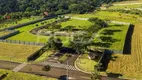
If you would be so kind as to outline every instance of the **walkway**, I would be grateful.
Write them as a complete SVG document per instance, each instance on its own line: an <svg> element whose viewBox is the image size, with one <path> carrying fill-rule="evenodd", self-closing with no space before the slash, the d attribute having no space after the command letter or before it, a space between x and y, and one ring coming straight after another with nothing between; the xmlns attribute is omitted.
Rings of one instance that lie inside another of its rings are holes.
<svg viewBox="0 0 142 80"><path fill-rule="evenodd" d="M71 70L79 71L75 68L75 67L70 65L57 63L47 62L49 61L45 61L41 63L38 64L42 65L46 66L44 65L49 65L53 67L66 69Z"/></svg>
<svg viewBox="0 0 142 80"><path fill-rule="evenodd" d="M17 72L27 65L27 63L23 62L25 63L23 63L19 65L15 68L12 70L15 72Z"/></svg>

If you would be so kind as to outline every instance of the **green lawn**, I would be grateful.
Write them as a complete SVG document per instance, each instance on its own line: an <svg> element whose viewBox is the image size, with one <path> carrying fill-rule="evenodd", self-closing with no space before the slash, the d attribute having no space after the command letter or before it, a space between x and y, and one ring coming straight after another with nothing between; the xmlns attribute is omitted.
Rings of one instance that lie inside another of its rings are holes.
<svg viewBox="0 0 142 80"><path fill-rule="evenodd" d="M140 21L137 19L141 17L140 16L131 14L127 14L123 13L115 12L101 11L97 11L89 14L68 14L68 16L70 16L80 18L88 18L97 17L101 19L108 20L120 21L127 22L136 23L136 21Z"/></svg>
<svg viewBox="0 0 142 80"><path fill-rule="evenodd" d="M142 5L140 4L136 4L132 5L124 5L112 6L107 9L131 9L138 8L142 8Z"/></svg>
<svg viewBox="0 0 142 80"><path fill-rule="evenodd" d="M16 21L10 20L6 21L2 23L0 23L0 29L1 29L12 26L17 25L23 23L24 23L35 20L42 18L43 17L38 16L38 17L25 18L22 19L17 21L17 24Z"/></svg>
<svg viewBox="0 0 142 80"><path fill-rule="evenodd" d="M97 65L97 62L93 60L91 60L88 58L88 54L83 54L75 63L79 69L80 69L87 72L93 72L95 70L94 66Z"/></svg>
<svg viewBox="0 0 142 80"><path fill-rule="evenodd" d="M41 22L40 22L26 26L16 29L17 30L21 31L20 32L20 33L12 37L8 38L10 40L18 40L23 41L36 42L40 42L44 43L47 42L49 37L48 36L36 35L30 33L31 30L38 27L42 26ZM49 19L51 20L41 21L44 22L51 22L55 20L53 19ZM39 24L38 25L38 26L35 25ZM45 25L45 24L44 23L44 25Z"/></svg>
<svg viewBox="0 0 142 80"><path fill-rule="evenodd" d="M104 28L98 32L98 34L97 38L94 39L94 42L98 43L96 42L101 42L102 46L96 46L98 47L102 47L113 50L123 50L126 36L128 30L128 26L121 25L117 25L117 26L112 24L112 25L109 26L111 27ZM100 37L103 37L104 39L103 41ZM111 46L108 46L109 45Z"/></svg>
<svg viewBox="0 0 142 80"><path fill-rule="evenodd" d="M68 60L66 59L70 56L67 54L65 54L59 58L59 59L60 62L64 62L66 60Z"/></svg>
<svg viewBox="0 0 142 80"><path fill-rule="evenodd" d="M42 77L30 74L23 73L19 72L15 72L8 70L0 69L0 76L7 73L9 74L3 79L1 80L56 80L58 79L50 78Z"/></svg>
<svg viewBox="0 0 142 80"><path fill-rule="evenodd" d="M92 23L88 21L83 20L79 20L71 19L70 20L66 22L62 22L61 24L62 28L66 27L67 26L75 26L75 28L80 29L85 29L89 27Z"/></svg>
<svg viewBox="0 0 142 80"><path fill-rule="evenodd" d="M42 54L39 58L34 61L36 62L40 62L45 60L48 59L49 56L53 54L53 52L49 50L49 51L46 52Z"/></svg>
<svg viewBox="0 0 142 80"><path fill-rule="evenodd" d="M1 31L0 33L0 37L6 35L10 33L11 32L5 31Z"/></svg>

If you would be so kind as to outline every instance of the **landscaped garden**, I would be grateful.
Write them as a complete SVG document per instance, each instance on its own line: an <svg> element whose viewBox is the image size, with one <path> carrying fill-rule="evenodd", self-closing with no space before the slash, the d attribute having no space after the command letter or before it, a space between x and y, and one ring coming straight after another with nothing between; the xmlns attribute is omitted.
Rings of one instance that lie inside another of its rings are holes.
<svg viewBox="0 0 142 80"><path fill-rule="evenodd" d="M1 46L0 51L0 56L1 54L0 59L0 60L4 60L18 62L26 62L27 61L27 57L28 57L41 48L41 46L36 46L22 45L17 44L3 43L0 42L0 48Z"/></svg>

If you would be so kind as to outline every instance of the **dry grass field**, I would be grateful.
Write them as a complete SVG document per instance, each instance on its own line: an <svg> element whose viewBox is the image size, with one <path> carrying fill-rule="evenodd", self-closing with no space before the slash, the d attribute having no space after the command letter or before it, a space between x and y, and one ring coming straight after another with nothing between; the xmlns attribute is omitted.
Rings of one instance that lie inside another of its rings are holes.
<svg viewBox="0 0 142 80"><path fill-rule="evenodd" d="M134 28L134 31L132 37L131 50L131 54L125 55L116 54L112 56L114 56L117 57L115 61L110 61L109 65L108 66L108 70L107 70L108 72L119 73L123 75L123 77L136 78L136 80L142 80L142 24L136 24Z"/></svg>
<svg viewBox="0 0 142 80"><path fill-rule="evenodd" d="M10 33L11 32L5 31L1 31L0 33L0 37L6 35Z"/></svg>
<svg viewBox="0 0 142 80"><path fill-rule="evenodd" d="M34 53L35 52L42 47L36 46L22 45L16 44L2 43L0 41L0 60L5 60L19 62L25 62L27 57Z"/></svg>

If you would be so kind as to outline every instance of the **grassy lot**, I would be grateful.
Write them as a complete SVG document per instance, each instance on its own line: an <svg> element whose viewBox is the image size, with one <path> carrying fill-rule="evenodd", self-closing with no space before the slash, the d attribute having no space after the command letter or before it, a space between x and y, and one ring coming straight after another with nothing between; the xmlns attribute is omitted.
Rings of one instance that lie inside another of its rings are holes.
<svg viewBox="0 0 142 80"><path fill-rule="evenodd" d="M30 74L27 74L19 72L13 72L9 70L0 69L0 76L4 74L8 73L7 77L6 77L3 79L1 80L56 80L58 79L50 78L42 77Z"/></svg>
<svg viewBox="0 0 142 80"><path fill-rule="evenodd" d="M82 18L88 18L97 17L101 19L108 20L120 21L127 22L136 23L138 20L139 22L141 21L137 18L140 18L138 15L128 14L116 12L100 11L98 11L88 14L68 14L68 16L76 17L79 18L77 17Z"/></svg>
<svg viewBox="0 0 142 80"><path fill-rule="evenodd" d="M134 80L141 80L142 78L142 26L141 26L142 24L136 24L135 28L134 26L134 31L132 36L131 49L131 53L130 53L127 55L114 54L113 57L116 57L116 60L114 61L110 61L109 65L108 66L108 70L107 70L108 72L119 73L123 75L123 77L133 78L137 78Z"/></svg>
<svg viewBox="0 0 142 80"><path fill-rule="evenodd" d="M31 30L38 27L42 26L43 24L40 23L42 22L38 22L38 23L33 24L23 27L16 29L18 30L22 33L20 33L12 37L8 38L10 40L18 40L23 41L36 42L43 42L43 43L47 42L49 37L47 36L35 35L30 33ZM56 19L49 19L51 20L41 21L44 22L51 22L55 20ZM44 25L45 25L46 24L44 24ZM37 25L39 26L36 26Z"/></svg>
<svg viewBox="0 0 142 80"><path fill-rule="evenodd" d="M60 62L64 62L66 60L68 60L66 59L70 56L67 54L65 54L59 58L59 59Z"/></svg>
<svg viewBox="0 0 142 80"><path fill-rule="evenodd" d="M123 50L126 36L129 26L119 25L112 25L114 24L110 25L110 27L104 28L103 29L99 31L97 35L98 35L94 40L95 43L99 43L100 41L101 46L96 46L98 47L102 47L113 50Z"/></svg>
<svg viewBox="0 0 142 80"><path fill-rule="evenodd" d="M85 29L89 27L92 23L88 21L83 20L79 20L72 19L68 20L70 21L64 22L61 23L62 27L63 28L67 26L75 26L75 28L80 29Z"/></svg>
<svg viewBox="0 0 142 80"><path fill-rule="evenodd" d="M28 56L29 56L41 48L42 47L36 46L22 45L16 44L2 43L0 41L0 53L1 57L0 55L0 60L4 60L13 61L18 62L16 61L21 62L25 62Z"/></svg>
<svg viewBox="0 0 142 80"><path fill-rule="evenodd" d="M142 8L142 5L140 4L136 4L132 5L124 5L112 6L107 9L131 9L138 8Z"/></svg>
<svg viewBox="0 0 142 80"><path fill-rule="evenodd" d="M5 31L1 31L0 33L0 37L6 35L10 33L11 32Z"/></svg>
<svg viewBox="0 0 142 80"><path fill-rule="evenodd" d="M95 61L91 60L88 58L88 54L83 54L75 63L79 69L80 69L87 72L93 72L94 70L94 66L98 63Z"/></svg>
<svg viewBox="0 0 142 80"><path fill-rule="evenodd" d="M12 26L19 24L24 23L35 20L42 18L43 17L33 17L29 18L24 18L20 20L12 22L14 21L12 20L6 21L2 23L0 23L0 29ZM17 23L16 24L16 22L17 22Z"/></svg>
<svg viewBox="0 0 142 80"><path fill-rule="evenodd" d="M44 53L36 60L34 61L36 62L40 62L45 60L48 59L49 56L53 54L53 52L52 51L48 51Z"/></svg>

